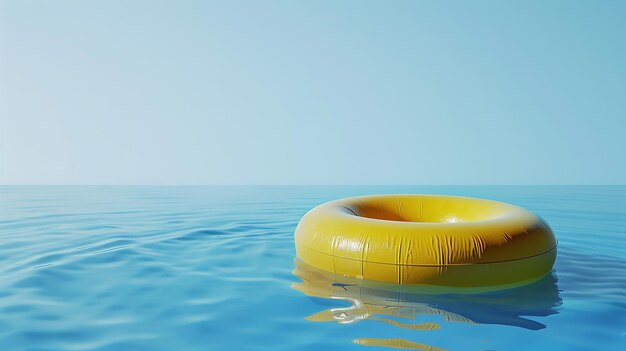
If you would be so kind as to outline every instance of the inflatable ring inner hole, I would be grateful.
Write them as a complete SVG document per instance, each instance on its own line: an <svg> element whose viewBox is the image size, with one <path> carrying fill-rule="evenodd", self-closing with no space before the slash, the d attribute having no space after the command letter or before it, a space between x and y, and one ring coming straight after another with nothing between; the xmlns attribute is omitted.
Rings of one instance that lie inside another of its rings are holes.
<svg viewBox="0 0 626 351"><path fill-rule="evenodd" d="M479 201L469 198L454 201L447 201L443 198L437 197L399 197L391 199L364 199L343 208L347 214L377 220L382 220L402 222L427 223L447 223L484 221L499 218L506 215L508 209L496 202Z"/></svg>

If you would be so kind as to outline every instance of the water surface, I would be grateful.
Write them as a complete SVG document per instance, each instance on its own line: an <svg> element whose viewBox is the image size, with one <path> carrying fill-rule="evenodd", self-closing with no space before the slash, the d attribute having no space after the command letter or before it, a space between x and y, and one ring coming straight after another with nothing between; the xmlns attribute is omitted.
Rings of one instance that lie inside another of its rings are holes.
<svg viewBox="0 0 626 351"><path fill-rule="evenodd" d="M314 350L389 350L396 348L431 350L626 350L626 186L601 187L123 187L4 187L0 189L0 350ZM294 260L293 232L302 214L319 203L342 197L384 193L431 193L472 196L504 201L525 207L543 217L551 225L560 244L554 272L537 283L522 288L484 294L465 295L420 293L389 289L316 271Z"/></svg>

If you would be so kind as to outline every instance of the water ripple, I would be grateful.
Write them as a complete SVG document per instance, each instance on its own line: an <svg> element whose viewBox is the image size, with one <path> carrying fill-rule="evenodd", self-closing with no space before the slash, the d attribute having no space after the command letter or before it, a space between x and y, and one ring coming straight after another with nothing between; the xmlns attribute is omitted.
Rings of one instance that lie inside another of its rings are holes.
<svg viewBox="0 0 626 351"><path fill-rule="evenodd" d="M440 350L529 349L622 350L626 340L626 187L0 187L0 350L217 350L230 349L303 350L362 349L366 346ZM317 204L336 198L373 193L439 193L484 197L515 203L535 211L550 223L559 240L559 252L554 274L532 286L486 295L428 295L376 289L356 281L305 274L294 264L293 231L303 213Z"/></svg>

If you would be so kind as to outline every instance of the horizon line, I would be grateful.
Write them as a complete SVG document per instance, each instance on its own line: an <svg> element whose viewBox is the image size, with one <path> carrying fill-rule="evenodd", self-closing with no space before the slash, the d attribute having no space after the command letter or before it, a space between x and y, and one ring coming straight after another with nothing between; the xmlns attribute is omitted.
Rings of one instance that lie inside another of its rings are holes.
<svg viewBox="0 0 626 351"><path fill-rule="evenodd" d="M83 186L87 187L92 186L105 186L116 187L114 186L126 187L130 186L137 187L302 187L306 186L323 187L393 187L440 186L626 186L626 183L562 183L558 184L552 183L533 183L529 184L517 183L510 183L494 184L482 183L448 184L444 183L436 184L308 184L304 183L300 184L256 184L252 183L248 184L243 183L239 184L219 183L205 183L175 184L170 183L158 184L143 184L123 183L117 184L95 183L1 183L0 187L8 187L13 186L17 187L38 186Z"/></svg>

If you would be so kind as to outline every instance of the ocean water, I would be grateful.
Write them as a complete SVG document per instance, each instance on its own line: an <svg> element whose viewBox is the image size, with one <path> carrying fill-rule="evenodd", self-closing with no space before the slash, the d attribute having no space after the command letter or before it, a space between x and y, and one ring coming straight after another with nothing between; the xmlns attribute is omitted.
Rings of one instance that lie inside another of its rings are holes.
<svg viewBox="0 0 626 351"><path fill-rule="evenodd" d="M626 186L467 187L21 187L0 186L0 350L390 350L394 348L429 350L626 350ZM317 204L342 197L385 193L431 193L471 196L503 201L523 206L543 217L551 226L559 242L555 272L536 283L516 289L480 294L432 294L377 288L361 282L318 272L296 261L292 235L300 217Z"/></svg>

